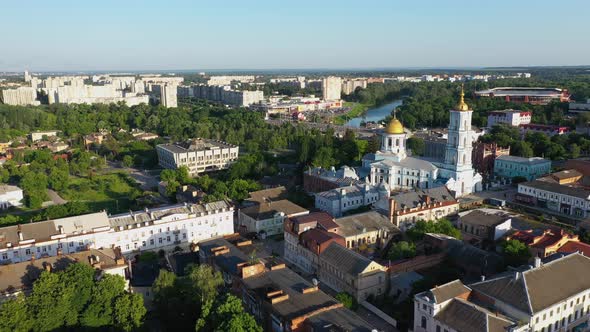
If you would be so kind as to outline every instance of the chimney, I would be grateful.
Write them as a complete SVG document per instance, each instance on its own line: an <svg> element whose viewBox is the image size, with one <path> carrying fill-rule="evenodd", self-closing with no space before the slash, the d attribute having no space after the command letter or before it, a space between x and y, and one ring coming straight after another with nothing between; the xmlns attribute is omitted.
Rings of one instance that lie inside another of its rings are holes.
<svg viewBox="0 0 590 332"><path fill-rule="evenodd" d="M431 200L430 196L428 195L424 195L424 201L427 206L430 204Z"/></svg>
<svg viewBox="0 0 590 332"><path fill-rule="evenodd" d="M24 239L24 235L23 237L22 231L18 230L17 232L19 240L19 241L23 241Z"/></svg>
<svg viewBox="0 0 590 332"><path fill-rule="evenodd" d="M537 256L537 257L534 258L534 268L537 268L541 266L542 264L541 258Z"/></svg>
<svg viewBox="0 0 590 332"><path fill-rule="evenodd" d="M59 225L58 228L60 234L64 234L64 232L63 225Z"/></svg>

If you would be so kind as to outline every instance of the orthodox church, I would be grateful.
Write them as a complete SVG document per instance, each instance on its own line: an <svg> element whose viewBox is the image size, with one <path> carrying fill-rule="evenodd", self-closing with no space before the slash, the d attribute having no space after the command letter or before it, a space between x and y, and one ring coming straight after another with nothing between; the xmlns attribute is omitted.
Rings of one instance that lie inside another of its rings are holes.
<svg viewBox="0 0 590 332"><path fill-rule="evenodd" d="M482 176L474 171L471 160L472 152L472 138L474 134L471 125L472 112L464 100L464 93L462 89L459 102L455 109L450 111L450 123L448 129L448 139L444 161L440 162L434 162L410 156L406 153L406 143L407 135L400 121L394 116L383 132L380 151L373 154L368 154L363 157L362 168L366 175L366 182L375 186L385 187L390 190L407 190L415 188L426 189L446 185L449 190L459 197L481 190Z"/></svg>

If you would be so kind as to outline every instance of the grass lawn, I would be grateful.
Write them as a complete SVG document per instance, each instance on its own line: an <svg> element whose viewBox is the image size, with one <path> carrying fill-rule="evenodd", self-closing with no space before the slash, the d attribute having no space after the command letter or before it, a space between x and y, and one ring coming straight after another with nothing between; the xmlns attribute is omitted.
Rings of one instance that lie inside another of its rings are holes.
<svg viewBox="0 0 590 332"><path fill-rule="evenodd" d="M369 108L369 105L353 102L344 102L343 106L345 107L349 107L350 111L344 114L334 118L334 123L340 125L345 124L346 122L352 118L360 116Z"/></svg>
<svg viewBox="0 0 590 332"><path fill-rule="evenodd" d="M72 177L67 188L59 193L63 198L69 201L85 201L94 202L107 201L115 199L131 199L138 196L141 192L133 180L128 177L125 173L109 173L111 174L96 175L91 178Z"/></svg>

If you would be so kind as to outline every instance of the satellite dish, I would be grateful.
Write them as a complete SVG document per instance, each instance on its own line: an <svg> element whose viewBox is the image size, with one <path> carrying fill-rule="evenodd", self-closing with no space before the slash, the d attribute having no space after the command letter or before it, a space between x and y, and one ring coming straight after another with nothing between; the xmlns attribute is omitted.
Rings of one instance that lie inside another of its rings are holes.
<svg viewBox="0 0 590 332"><path fill-rule="evenodd" d="M314 279L313 277L312 282L314 286L318 286L319 285L319 281L315 278Z"/></svg>

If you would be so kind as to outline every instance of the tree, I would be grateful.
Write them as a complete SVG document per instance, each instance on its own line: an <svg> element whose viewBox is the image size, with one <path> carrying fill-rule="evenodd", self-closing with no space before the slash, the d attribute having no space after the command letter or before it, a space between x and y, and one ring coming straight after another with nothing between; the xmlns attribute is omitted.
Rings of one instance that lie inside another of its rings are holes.
<svg viewBox="0 0 590 332"><path fill-rule="evenodd" d="M312 164L315 167L330 168L330 167L335 165L336 161L333 156L333 151L331 147L328 147L324 146L320 148L316 151L316 152L313 159Z"/></svg>
<svg viewBox="0 0 590 332"><path fill-rule="evenodd" d="M125 284L124 280L121 276L106 274L92 287L92 297L80 319L82 325L88 327L95 328L111 326L115 324L114 310L115 312L114 304L117 298L124 295L124 290Z"/></svg>
<svg viewBox="0 0 590 332"><path fill-rule="evenodd" d="M34 330L39 331L54 331L65 325L71 325L70 323L77 320L77 312L74 312L71 304L74 294L73 290L68 290L65 284L60 279L60 274L43 271L38 279L34 282L32 294L26 299L29 307L31 316L34 317Z"/></svg>
<svg viewBox="0 0 590 332"><path fill-rule="evenodd" d="M57 191L60 191L68 187L69 178L69 174L67 170L61 168L53 167L50 172L48 179L49 187Z"/></svg>
<svg viewBox="0 0 590 332"><path fill-rule="evenodd" d="M134 162L134 160L132 156L130 155L125 155L122 160L122 165L127 168L133 166Z"/></svg>
<svg viewBox="0 0 590 332"><path fill-rule="evenodd" d="M357 306L356 300L349 293L345 292L339 292L335 297L335 299L342 303L344 307L353 310L355 310Z"/></svg>
<svg viewBox="0 0 590 332"><path fill-rule="evenodd" d="M33 327L33 321L27 306L26 300L23 294L19 294L16 298L4 302L0 307L0 331L29 332Z"/></svg>
<svg viewBox="0 0 590 332"><path fill-rule="evenodd" d="M527 263L531 256L530 252L527 246L522 242L518 240L507 240L502 243L503 253L504 258L507 265L512 266L519 266Z"/></svg>
<svg viewBox="0 0 590 332"><path fill-rule="evenodd" d="M460 240L461 236L461 232L456 228L453 225L449 220L443 218L443 219L427 221L419 221L410 229L407 232L408 237L414 241L417 241L422 239L426 233L436 233L443 234L454 237Z"/></svg>
<svg viewBox="0 0 590 332"><path fill-rule="evenodd" d="M387 255L388 259L393 260L403 259L408 258L413 258L416 254L416 245L412 242L401 241L396 243L392 245Z"/></svg>
<svg viewBox="0 0 590 332"><path fill-rule="evenodd" d="M252 315L244 311L243 305L241 300L235 296L230 294L226 294L218 300L211 315L210 325L215 332L262 332L263 330L257 323Z"/></svg>
<svg viewBox="0 0 590 332"><path fill-rule="evenodd" d="M147 311L144 305L142 296L139 294L133 294L125 293L117 298L114 303L114 326L115 326L124 331L131 331L141 326L143 318Z"/></svg>
<svg viewBox="0 0 590 332"><path fill-rule="evenodd" d="M415 155L420 156L424 155L425 149L425 143L423 139L419 137L409 137L406 142L407 146L412 152Z"/></svg>

